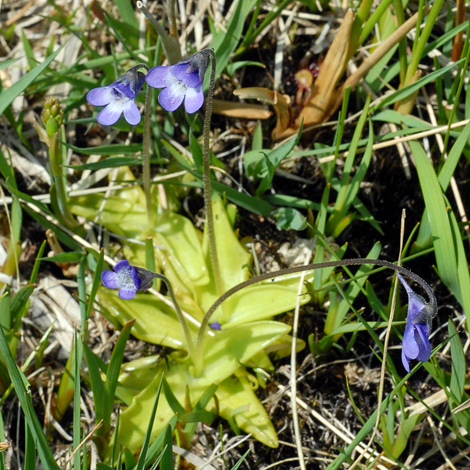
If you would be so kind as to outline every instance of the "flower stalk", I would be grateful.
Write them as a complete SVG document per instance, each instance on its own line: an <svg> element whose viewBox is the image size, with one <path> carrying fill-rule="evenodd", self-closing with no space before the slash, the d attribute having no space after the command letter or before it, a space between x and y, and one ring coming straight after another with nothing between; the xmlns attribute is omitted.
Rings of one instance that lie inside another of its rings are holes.
<svg viewBox="0 0 470 470"><path fill-rule="evenodd" d="M142 168L143 188L146 199L146 203L148 218L149 232L153 234L154 224L154 216L152 204L151 187L151 182L150 161L152 152L151 143L151 131L150 127L151 121L151 103L150 99L151 95L150 87L147 86L145 102L144 128L143 141L143 159Z"/></svg>
<svg viewBox="0 0 470 470"><path fill-rule="evenodd" d="M223 289L215 235L212 202L211 173L210 166L210 127L212 112L213 98L215 83L216 58L213 49L207 49L211 59L210 79L208 92L206 101L206 105L203 129L203 188L204 202L206 213L206 226L213 274L215 279L216 291L218 295L222 295Z"/></svg>
<svg viewBox="0 0 470 470"><path fill-rule="evenodd" d="M404 275L410 278L420 285L424 289L430 301L424 303L426 308L428 322L437 314L437 300L431 287L419 276L406 268L399 266L387 261L378 259L358 258L331 261L316 263L289 268L275 272L271 272L260 275L243 282L231 288L216 300L206 313L202 321L198 334L196 345L195 367L196 375L201 375L203 368L203 360L204 342L208 326L213 313L224 301L237 292L244 288L262 281L285 275L325 268L369 264L389 268L400 274Z"/></svg>

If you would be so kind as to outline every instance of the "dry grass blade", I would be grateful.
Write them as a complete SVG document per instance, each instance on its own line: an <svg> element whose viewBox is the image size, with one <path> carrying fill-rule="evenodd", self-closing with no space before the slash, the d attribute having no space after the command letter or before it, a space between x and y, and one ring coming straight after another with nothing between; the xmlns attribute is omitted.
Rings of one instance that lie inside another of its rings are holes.
<svg viewBox="0 0 470 470"><path fill-rule="evenodd" d="M291 107L290 97L264 87L248 87L250 88L245 88L234 90L233 94L241 99L254 99L274 106L277 117L276 125L272 133L273 139L278 140L292 122L293 117Z"/></svg>
<svg viewBox="0 0 470 470"><path fill-rule="evenodd" d="M352 443L353 439L333 424L331 420L326 418L312 408L300 398L297 398L296 401L299 406L310 413L314 419L318 421L343 441L348 444ZM388 468L394 464L394 462L383 455L379 455L377 451L368 449L364 443L359 444L360 450L365 450L365 456L369 459L379 459L381 463L376 467L382 470ZM279 390L286 393L291 398L291 392L284 386L278 385Z"/></svg>
<svg viewBox="0 0 470 470"><path fill-rule="evenodd" d="M97 429L101 427L103 423L103 420L102 420L96 424L93 428L87 435L80 443L80 444L72 453L69 457L66 462L67 466L72 460L75 454L83 447L86 442L90 439Z"/></svg>
<svg viewBox="0 0 470 470"><path fill-rule="evenodd" d="M346 68L347 62L349 57L348 54L351 32L353 23L353 13L350 9L346 14L342 23L328 51L317 78L313 84L311 90L312 97L303 109L296 121L295 126L299 127L302 120L304 121L304 126L307 126L323 122L329 111L331 101L334 95L335 89Z"/></svg>
<svg viewBox="0 0 470 470"><path fill-rule="evenodd" d="M373 145L371 149L376 150L381 149L396 145L400 142L406 142L420 139L427 136L434 135L445 132L449 129L453 129L465 126L470 122L470 119L466 119L452 124L450 126L446 125L436 127L432 129L401 137L396 137L393 139L378 143ZM330 155L325 157L319 158L319 162L324 163L334 160L335 156L334 155ZM348 154L348 152L343 152L345 153L340 154L341 158L345 158ZM362 148L357 151L362 152L366 149ZM292 159L296 159L300 157L292 157Z"/></svg>
<svg viewBox="0 0 470 470"><path fill-rule="evenodd" d="M265 106L257 104L249 103L230 102L228 101L214 99L213 104L213 113L230 117L249 119L268 119L273 114Z"/></svg>
<svg viewBox="0 0 470 470"><path fill-rule="evenodd" d="M415 102L416 97L419 92L418 88L416 91L407 97L402 100L398 101L395 105L395 109L400 113L406 115L410 114L413 109ZM418 69L412 77L408 85L411 85L417 82L422 76L422 70Z"/></svg>
<svg viewBox="0 0 470 470"><path fill-rule="evenodd" d="M366 58L354 74L351 75L337 91L333 100L328 114L325 119L328 119L336 110L341 104L346 87L354 88L359 82L369 71L391 48L405 37L411 29L415 27L418 19L418 13L417 13L411 17L401 26L375 49L368 58Z"/></svg>

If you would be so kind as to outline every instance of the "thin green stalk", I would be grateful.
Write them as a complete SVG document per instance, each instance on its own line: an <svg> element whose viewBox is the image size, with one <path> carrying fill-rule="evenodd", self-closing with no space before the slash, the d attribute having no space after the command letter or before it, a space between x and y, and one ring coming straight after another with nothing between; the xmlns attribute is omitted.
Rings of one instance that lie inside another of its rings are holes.
<svg viewBox="0 0 470 470"><path fill-rule="evenodd" d="M212 112L213 97L215 81L216 58L213 49L208 49L211 59L211 68L209 88L206 101L206 105L203 129L203 191L206 214L206 227L209 245L212 270L215 280L217 294L221 295L223 288L218 257L215 235L212 204L212 196L210 164L210 150L209 146L210 132L210 127Z"/></svg>
<svg viewBox="0 0 470 470"><path fill-rule="evenodd" d="M253 32L245 37L241 44L235 52L235 55L238 55L246 50L246 49L262 31L276 19L287 7L294 0L284 0L277 10L270 11L266 16L259 27Z"/></svg>
<svg viewBox="0 0 470 470"><path fill-rule="evenodd" d="M205 332L209 324L210 319L215 310L228 298L237 292L244 288L262 281L285 275L325 268L369 264L387 267L410 278L419 284L426 292L429 298L429 304L434 316L437 312L437 301L432 289L420 276L405 268L384 260L363 258L348 259L308 264L308 265L293 267L275 272L271 272L260 275L243 282L233 287L227 291L212 305L203 318L198 334L196 346L196 351L203 351L204 347ZM203 364L195 363L196 369L196 374L201 373Z"/></svg>
<svg viewBox="0 0 470 470"><path fill-rule="evenodd" d="M410 63L408 67L405 79L405 85L409 83L415 73L417 69L427 42L441 8L444 0L436 0L433 5L429 14L422 32L417 43L416 48L413 49L411 58Z"/></svg>
<svg viewBox="0 0 470 470"><path fill-rule="evenodd" d="M352 27L350 40L349 44L348 57L351 58L356 52L361 31L364 24L370 12L372 6L373 0L362 0L356 14Z"/></svg>
<svg viewBox="0 0 470 470"><path fill-rule="evenodd" d="M364 24L363 28L360 32L359 39L357 45L358 46L362 45L365 40L374 29L376 25L389 6L393 0L382 0Z"/></svg>
<svg viewBox="0 0 470 470"><path fill-rule="evenodd" d="M180 308L175 295L171 284L167 277L161 274L157 273L152 273L155 278L160 279L164 282L168 290L168 292L173 303L179 321L182 326L183 331L187 345L188 353L193 360L193 363L196 357L196 352L189 328L186 320Z"/></svg>
<svg viewBox="0 0 470 470"><path fill-rule="evenodd" d="M400 82L403 86L405 85L404 81L405 81L407 65L407 43L406 36L400 40L398 49L399 51L400 73ZM394 6L397 22L397 28L401 26L405 21L405 16L403 7L402 0L394 0ZM418 30L417 34L419 34L419 27L416 29Z"/></svg>
<svg viewBox="0 0 470 470"><path fill-rule="evenodd" d="M151 117L150 112L151 108L150 103L150 97L151 93L149 85L147 86L145 102L145 113L144 120L145 118L143 140L143 162L142 166L143 188L145 195L148 218L149 232L152 233L154 228L154 218L152 205L151 190L150 165L151 151L151 132L150 128L151 124Z"/></svg>
<svg viewBox="0 0 470 470"><path fill-rule="evenodd" d="M444 143L444 147L441 158L443 159L447 152L450 135L451 126L454 120L455 115L459 104L461 94L467 73L468 69L468 65L470 60L470 35L469 37L470 29L470 25L469 25L465 42L465 47L463 52L465 53L465 60L460 70L461 76L458 84L458 88L456 92L451 94L454 100L452 109L450 115L448 119L448 127L447 131L445 135Z"/></svg>
<svg viewBox="0 0 470 470"><path fill-rule="evenodd" d="M214 277L217 295L221 295L223 291L223 285L220 271L214 227L212 200L209 140L210 138L210 128L215 82L216 58L213 49L208 49L211 60L210 82L206 101L206 105L203 129L203 189L204 203L206 211L206 230L209 246L209 250L212 268L212 273ZM202 326L198 334L198 345L202 347L197 347L193 356L193 360L196 376L198 376L202 373L204 353L203 342L199 343L199 338L204 336Z"/></svg>

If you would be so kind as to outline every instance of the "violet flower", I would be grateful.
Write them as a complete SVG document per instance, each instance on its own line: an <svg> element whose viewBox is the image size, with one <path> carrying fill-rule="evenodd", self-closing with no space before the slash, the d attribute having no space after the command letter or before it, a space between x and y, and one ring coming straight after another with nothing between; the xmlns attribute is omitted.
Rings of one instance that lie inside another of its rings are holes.
<svg viewBox="0 0 470 470"><path fill-rule="evenodd" d="M173 65L167 66L157 66L152 68L147 74L145 79L149 85L155 88L163 88L158 97L159 103L165 110L170 112L174 111L184 102L186 112L193 113L197 111L202 107L204 100L204 94L202 89L204 78L209 62L209 50L203 50L188 57Z"/></svg>
<svg viewBox="0 0 470 470"><path fill-rule="evenodd" d="M134 298L138 290L148 290L152 285L152 280L156 277L155 273L142 268L133 266L126 260L120 260L114 267L114 271L106 270L101 273L101 280L104 286L111 289L119 289L119 297L126 300Z"/></svg>
<svg viewBox="0 0 470 470"><path fill-rule="evenodd" d="M415 359L421 362L425 362L429 359L431 352L431 346L428 338L431 331L431 325L434 314L433 310L430 304L423 299L420 295L416 294L401 275L397 273L398 278L407 291L408 297L408 308L406 325L403 337L402 350L402 362L404 367L409 374L410 366L409 361Z"/></svg>
<svg viewBox="0 0 470 470"><path fill-rule="evenodd" d="M90 90L86 97L87 101L94 106L107 106L97 114L97 120L100 124L109 126L115 124L123 113L127 122L132 125L137 125L141 119L140 111L134 101L145 80L144 74L137 71L141 64L132 68L119 77L112 84Z"/></svg>

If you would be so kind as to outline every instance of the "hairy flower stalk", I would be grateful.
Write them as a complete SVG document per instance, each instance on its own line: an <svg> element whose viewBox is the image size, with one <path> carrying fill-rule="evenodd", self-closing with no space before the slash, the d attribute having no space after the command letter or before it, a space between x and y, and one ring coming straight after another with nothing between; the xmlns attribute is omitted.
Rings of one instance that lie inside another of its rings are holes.
<svg viewBox="0 0 470 470"><path fill-rule="evenodd" d="M437 313L437 301L432 289L420 276L405 268L384 260L363 258L348 259L311 264L289 268L280 271L267 273L255 277L241 283L233 287L224 293L209 309L206 313L202 321L197 340L196 347L197 352L204 350L204 342L206 331L209 326L210 319L215 310L227 299L234 294L244 288L262 281L274 278L279 276L324 268L346 266L369 264L386 267L406 276L412 279L420 285L425 291L429 298L429 302L426 302L420 297L421 302L426 311L426 321L430 321ZM203 367L203 356L201 355L200 363L195 364L196 370L196 374L201 374ZM423 353L419 355L412 356L420 361L420 357L427 360L429 356ZM407 346L407 337L404 336L405 350L404 355L408 351ZM404 358L403 363L408 372L406 360ZM408 288L407 293L410 295Z"/></svg>
<svg viewBox="0 0 470 470"><path fill-rule="evenodd" d="M210 59L211 67L209 88L206 100L206 105L203 129L203 191L206 214L206 223L205 228L209 246L209 252L217 295L222 295L224 288L221 275L216 244L213 215L210 164L210 128L215 80L216 58L213 49L205 49L179 61L175 64L167 66L157 66L150 69L146 77L147 84L156 88L162 88L158 98L160 105L166 110L170 112L174 111L184 103L186 112L193 113L197 111L202 107L204 100L203 86L204 78ZM196 355L193 360L197 371L201 372L203 357L203 349L196 349Z"/></svg>
<svg viewBox="0 0 470 470"><path fill-rule="evenodd" d="M150 87L147 86L145 102L144 130L143 139L143 161L142 168L143 188L146 199L146 203L148 219L149 232L153 234L154 224L154 215L152 206L151 187L151 181L150 162L152 151L151 146L150 111Z"/></svg>
<svg viewBox="0 0 470 470"><path fill-rule="evenodd" d="M215 279L217 294L221 295L223 289L217 250L214 227L212 203L212 193L210 167L210 150L209 146L210 132L210 125L212 112L213 98L215 83L216 58L213 49L207 49L211 59L211 69L209 87L206 102L206 106L203 130L203 185L204 201L206 212L206 223L208 239L213 272Z"/></svg>

